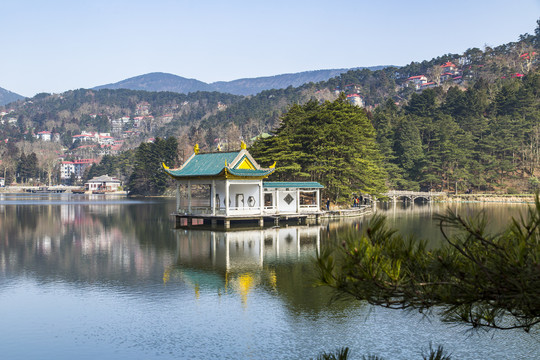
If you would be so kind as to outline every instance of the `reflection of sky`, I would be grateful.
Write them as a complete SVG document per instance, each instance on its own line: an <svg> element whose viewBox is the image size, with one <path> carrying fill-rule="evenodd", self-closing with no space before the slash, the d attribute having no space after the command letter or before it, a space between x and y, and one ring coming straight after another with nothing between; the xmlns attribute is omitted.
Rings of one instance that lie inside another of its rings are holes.
<svg viewBox="0 0 540 360"><path fill-rule="evenodd" d="M436 316L424 321L418 314L367 307L356 301L330 303L328 290L313 287L311 258L317 253L319 245L338 242L340 232L351 229L359 231L368 218L326 224L321 232L318 227L288 227L247 232L220 232L172 230L168 215L175 206L174 200L167 204L140 204L134 209L113 204L109 210L75 204L61 209L56 205L20 210L8 204L0 217L0 306L2 317L0 340L2 358L11 359L185 359L295 359L314 358L323 351L330 351L342 346L350 346L353 359L371 353L390 359L416 359L431 340L434 345L442 344L458 359L478 358L483 359L533 359L540 351L536 336L518 332L491 333L468 336L462 328L455 328L439 323ZM505 218L503 211L494 210L495 219ZM14 215L33 216L23 223ZM416 223L422 227L426 221L421 219Z"/></svg>

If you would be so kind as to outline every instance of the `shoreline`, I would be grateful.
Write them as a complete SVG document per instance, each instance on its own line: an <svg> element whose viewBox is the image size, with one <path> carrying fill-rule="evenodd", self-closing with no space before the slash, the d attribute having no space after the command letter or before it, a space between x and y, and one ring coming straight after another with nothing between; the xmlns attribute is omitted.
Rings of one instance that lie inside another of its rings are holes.
<svg viewBox="0 0 540 360"><path fill-rule="evenodd" d="M480 194L461 194L459 195L455 195L449 196L443 200L438 200L437 202L455 203L459 202L460 203L521 203L534 204L535 200L535 194L500 195Z"/></svg>

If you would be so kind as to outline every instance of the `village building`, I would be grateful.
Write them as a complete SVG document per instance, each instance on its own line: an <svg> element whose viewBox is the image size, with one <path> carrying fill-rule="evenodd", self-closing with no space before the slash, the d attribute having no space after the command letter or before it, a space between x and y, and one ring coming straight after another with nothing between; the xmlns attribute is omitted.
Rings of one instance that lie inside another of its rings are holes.
<svg viewBox="0 0 540 360"><path fill-rule="evenodd" d="M356 94L351 94L347 95L347 99L351 104L356 106L359 107L364 107L364 102L361 96L360 95L355 93Z"/></svg>
<svg viewBox="0 0 540 360"><path fill-rule="evenodd" d="M443 73L450 73L451 75L455 75L458 73L458 69L456 65L449 61L444 64L440 66Z"/></svg>
<svg viewBox="0 0 540 360"><path fill-rule="evenodd" d="M105 175L93 178L84 184L87 191L98 192L113 192L117 191L121 185L121 181L117 178Z"/></svg>
<svg viewBox="0 0 540 360"><path fill-rule="evenodd" d="M51 141L52 139L52 133L49 131L41 131L36 134L36 138L37 138L43 141Z"/></svg>
<svg viewBox="0 0 540 360"><path fill-rule="evenodd" d="M112 137L110 133L106 133L90 132L82 131L80 135L76 135L72 136L72 142L75 143L75 141L79 140L81 142L93 142L98 143L101 145L108 144L112 145L114 142L114 137Z"/></svg>
<svg viewBox="0 0 540 360"><path fill-rule="evenodd" d="M85 170L94 163L97 161L94 159L78 159L80 160L68 161L62 161L60 168L60 178L62 183L65 183L71 180L72 176L74 176L76 180L80 180L83 175Z"/></svg>
<svg viewBox="0 0 540 360"><path fill-rule="evenodd" d="M416 90L420 89L422 85L428 82L427 77L424 75L420 75L416 76L412 76L407 79L406 84L412 84L415 88Z"/></svg>
<svg viewBox="0 0 540 360"><path fill-rule="evenodd" d="M246 149L246 145L242 142L241 151L228 152L199 153L198 144L194 149L194 153L179 169L170 169L163 163L166 173L176 180L177 187L176 196L176 218L178 226L186 226L208 222L215 226L219 220L227 229L232 221L238 221L257 220L262 227L265 220L277 222L281 219L295 219L301 222L311 215L317 217L320 213L320 190L324 187L316 182L270 182L264 180L275 171L275 164L267 168L262 168L255 160ZM206 189L206 197L198 202L194 201L194 186L200 194L201 188ZM184 196L181 196L181 187L185 188Z"/></svg>

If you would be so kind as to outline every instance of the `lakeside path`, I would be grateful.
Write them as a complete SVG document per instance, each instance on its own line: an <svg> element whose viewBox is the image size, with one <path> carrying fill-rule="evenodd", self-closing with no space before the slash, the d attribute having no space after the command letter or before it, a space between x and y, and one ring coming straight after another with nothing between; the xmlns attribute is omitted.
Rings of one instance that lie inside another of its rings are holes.
<svg viewBox="0 0 540 360"><path fill-rule="evenodd" d="M0 187L0 194L17 194L26 193L28 189L39 189L39 186L7 186L3 187ZM46 187L51 190L63 190L65 194L71 194L73 189L80 189L80 186L62 186L59 185L55 186ZM108 192L104 194L99 194L102 195L108 196L110 195L123 196L127 196L127 191L116 191L114 192ZM85 194L92 194L88 190ZM48 192L44 192L44 194L50 194ZM49 192L52 193L55 191Z"/></svg>

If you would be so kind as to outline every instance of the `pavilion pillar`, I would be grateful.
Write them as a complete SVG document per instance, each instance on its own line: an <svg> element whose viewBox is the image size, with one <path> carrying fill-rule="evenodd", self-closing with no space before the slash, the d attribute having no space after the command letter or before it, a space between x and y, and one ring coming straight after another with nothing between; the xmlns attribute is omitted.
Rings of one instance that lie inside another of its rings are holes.
<svg viewBox="0 0 540 360"><path fill-rule="evenodd" d="M316 193L317 211L320 211L321 207L320 196L320 190L318 189L317 188Z"/></svg>
<svg viewBox="0 0 540 360"><path fill-rule="evenodd" d="M300 192L299 188L297 188L296 193L296 200L297 198L296 205L296 213L299 214L300 212Z"/></svg>
<svg viewBox="0 0 540 360"><path fill-rule="evenodd" d="M229 187L230 185L227 179L225 181L225 215L228 216L229 214Z"/></svg>
<svg viewBox="0 0 540 360"><path fill-rule="evenodd" d="M215 184L215 180L212 180L211 189L211 197L212 215L215 216L216 214L216 193Z"/></svg>
<svg viewBox="0 0 540 360"><path fill-rule="evenodd" d="M278 214L279 212L279 190L280 189L276 188L275 195L275 200L274 198L275 206L275 213Z"/></svg>
<svg viewBox="0 0 540 360"><path fill-rule="evenodd" d="M180 183L177 179L176 184L176 212L179 213L180 209Z"/></svg>
<svg viewBox="0 0 540 360"><path fill-rule="evenodd" d="M187 185L188 204L188 214L191 214L192 212L192 207L191 186L191 182L189 179Z"/></svg>
<svg viewBox="0 0 540 360"><path fill-rule="evenodd" d="M264 191L263 182L261 178L259 185L259 198L260 210L260 214L263 215L264 209Z"/></svg>

